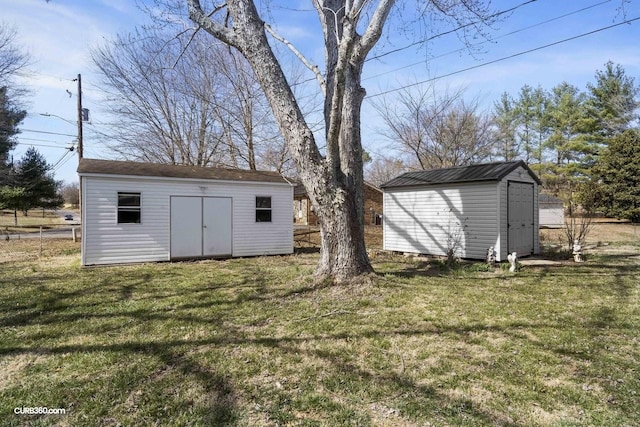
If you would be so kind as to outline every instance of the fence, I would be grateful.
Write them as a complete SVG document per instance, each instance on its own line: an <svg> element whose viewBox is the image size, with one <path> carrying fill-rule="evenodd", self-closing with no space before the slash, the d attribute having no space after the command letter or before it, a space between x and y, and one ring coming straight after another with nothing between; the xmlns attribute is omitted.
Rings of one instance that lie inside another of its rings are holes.
<svg viewBox="0 0 640 427"><path fill-rule="evenodd" d="M0 263L38 259L44 257L79 253L80 247L80 226L47 226L45 227L30 227L22 229L14 228L10 229L6 227L0 231Z"/></svg>

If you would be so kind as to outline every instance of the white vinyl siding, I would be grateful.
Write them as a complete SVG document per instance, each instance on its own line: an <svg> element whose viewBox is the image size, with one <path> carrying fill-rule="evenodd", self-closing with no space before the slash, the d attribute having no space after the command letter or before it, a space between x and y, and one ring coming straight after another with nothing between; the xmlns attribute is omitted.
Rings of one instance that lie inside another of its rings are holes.
<svg viewBox="0 0 640 427"><path fill-rule="evenodd" d="M539 214L540 216L539 220L541 227L558 228L562 228L564 224L564 211L562 203L558 204L540 204Z"/></svg>
<svg viewBox="0 0 640 427"><path fill-rule="evenodd" d="M533 184L533 234L534 254L539 254L539 241L538 184L525 168L518 167L499 181L473 182L431 185L413 187L385 188L384 193L383 244L384 250L445 256L448 248L447 237L454 234L458 225L462 227L459 240L461 250L457 254L463 258L485 259L489 247L494 247L497 261L506 261L508 248L508 200L507 187L509 181Z"/></svg>
<svg viewBox="0 0 640 427"><path fill-rule="evenodd" d="M384 213L383 217L384 237L384 249L394 251L440 255L445 256L448 249L447 238L459 231L459 241L460 251L458 255L464 258L484 258L489 247L497 245L498 221L498 207L496 202L497 182L473 183L438 185L418 188L386 189L384 193Z"/></svg>
<svg viewBox="0 0 640 427"><path fill-rule="evenodd" d="M248 256L293 253L293 227L291 213L293 201L293 188L287 184L144 177L125 177L86 174L81 177L83 187L82 265L125 263L152 261L168 261L170 257L170 196L219 197L233 198L233 256ZM133 192L141 194L141 208L142 216L140 224L117 224L117 196L118 192ZM272 206L272 223L255 223L255 197L257 196L271 196Z"/></svg>

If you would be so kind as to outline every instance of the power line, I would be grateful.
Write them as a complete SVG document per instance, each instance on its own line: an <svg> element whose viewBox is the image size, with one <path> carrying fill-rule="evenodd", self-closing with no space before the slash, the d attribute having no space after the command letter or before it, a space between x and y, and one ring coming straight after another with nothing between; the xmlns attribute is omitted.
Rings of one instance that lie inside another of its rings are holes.
<svg viewBox="0 0 640 427"><path fill-rule="evenodd" d="M46 134L58 135L62 136L77 137L77 135L61 133L46 131L35 130L29 129L20 128L20 131L30 132Z"/></svg>
<svg viewBox="0 0 640 427"><path fill-rule="evenodd" d="M63 154L63 155L56 163L51 166L50 165L50 170L55 172L57 170L61 168L69 159L69 158L73 157L73 152L74 151L70 150Z"/></svg>
<svg viewBox="0 0 640 427"><path fill-rule="evenodd" d="M69 144L69 142L56 141L52 140L48 140L31 138L27 138L20 136L18 137L20 141L28 141L45 142L61 144Z"/></svg>
<svg viewBox="0 0 640 427"><path fill-rule="evenodd" d="M24 145L41 147L56 148L62 149L69 150L69 147L64 147L57 145L52 145L40 144L28 143L18 142L15 144L20 145Z"/></svg>
<svg viewBox="0 0 640 427"><path fill-rule="evenodd" d="M67 158L58 165L57 170L59 170L71 159L75 157L76 156L70 155ZM71 153L70 151L69 153Z"/></svg>
<svg viewBox="0 0 640 427"><path fill-rule="evenodd" d="M408 45L368 58L365 62L381 58L382 57L405 50L409 48L435 39L458 31L467 27L479 24L486 20L491 19L516 10L526 5L536 2L537 0L529 0L508 9L500 11L488 16L482 20L470 22L453 29L434 35L422 40L414 42Z"/></svg>
<svg viewBox="0 0 640 427"><path fill-rule="evenodd" d="M640 17L636 17L625 21L575 36L534 48L507 56L480 64L455 71L418 82L407 85L375 94L367 96L367 98L372 98L423 84L454 75L510 59L530 53L580 38L600 32L625 24L640 20Z"/></svg>
<svg viewBox="0 0 640 427"><path fill-rule="evenodd" d="M429 41L455 32L462 29L483 22L481 21L474 21L450 30L440 33L434 35L422 40L414 42L406 46L389 51L366 59L365 62L384 57L389 55ZM485 18L486 19L490 19L511 12L531 3L538 1L539 0L529 0L510 8L497 12ZM316 80L315 76L314 78L310 78L297 83L293 83L291 86L295 86L312 81Z"/></svg>
<svg viewBox="0 0 640 427"><path fill-rule="evenodd" d="M605 0L580 9L539 22L510 32L484 41L470 46L472 47L476 47L522 32L557 20L562 19L575 14L580 13L593 8L610 2L612 0ZM462 48L451 51L435 56L431 57L426 60L422 60L408 65L363 78L363 81L379 77L409 68L437 59L447 56L451 54L467 50L467 46Z"/></svg>

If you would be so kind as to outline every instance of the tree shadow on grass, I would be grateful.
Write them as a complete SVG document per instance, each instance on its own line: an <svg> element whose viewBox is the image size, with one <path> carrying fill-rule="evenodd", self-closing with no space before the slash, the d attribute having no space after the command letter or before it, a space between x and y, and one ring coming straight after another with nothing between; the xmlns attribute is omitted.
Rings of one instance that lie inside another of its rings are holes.
<svg viewBox="0 0 640 427"><path fill-rule="evenodd" d="M96 283L84 289L49 294L31 306L30 317L9 317L9 327L52 324L73 326L79 322L105 321L96 325L88 322L86 330L76 328L75 333L99 334L111 327L108 322L118 315L138 326L168 321L204 330L205 337L184 337L175 330L127 342L110 341L108 336L93 337L93 343L75 344L70 332L60 328L41 342L22 345L0 344L0 356L30 354L47 356L121 354L125 360L146 357L158 359L164 368L172 368L204 390L208 404L193 408L193 422L211 425L232 425L239 422L246 396L253 394L246 382L240 383L221 365L216 365L216 358L234 358L238 349L247 348L257 354L274 352L273 359L287 359L291 365L286 371L296 370L295 361L305 357L324 366L324 379L311 380L311 386L319 385L317 408L305 409L311 412L334 411L343 412L345 425L358 416L373 424L367 409L375 402L399 406L402 415L417 420L430 419L430 412L441 414L453 423L467 421L473 424L515 426L514 422L505 411L490 409L461 395L455 395L449 390L418 382L409 372L368 368L347 354L332 350L333 346L348 341L405 337L412 341L431 336L447 336L465 343L482 334L498 334L575 361L589 361L594 357L557 344L532 340L528 334L538 330L562 330L567 326L560 320L513 321L500 324L470 323L463 325L432 324L427 327L398 328L379 326L365 330L354 328L345 332L326 328L319 332L292 333L288 336L259 336L273 331L245 328L234 320L234 310L240 306L258 310L259 304L269 304L315 291L318 287L305 285L294 288L268 286L274 279L265 268L246 266L233 284L219 282L214 278L197 286L158 295L158 303L128 308L131 303L137 301L153 302L155 291L140 294L149 280L148 272L132 273L121 284L114 281ZM271 416L284 422L297 423L293 413L305 410L297 390L275 388L258 396L261 405L269 407ZM609 308L605 307L594 313L592 328L607 328L616 320ZM159 393L163 383L152 378L127 385L127 390L141 389L145 393ZM636 270L621 270L614 280L621 280L619 295L632 295L628 279ZM186 411L191 403L182 396L164 396L173 406ZM419 263L408 270L399 269L399 277L423 277ZM282 375L283 371L269 372L271 364L265 363L261 368L272 375ZM119 310L104 309L111 304L117 304ZM213 361L201 356L208 353L214 354ZM127 330L123 328L118 339L126 337ZM182 298L182 302L171 302L169 298ZM368 392L369 388L385 391ZM32 343L38 336L30 335Z"/></svg>

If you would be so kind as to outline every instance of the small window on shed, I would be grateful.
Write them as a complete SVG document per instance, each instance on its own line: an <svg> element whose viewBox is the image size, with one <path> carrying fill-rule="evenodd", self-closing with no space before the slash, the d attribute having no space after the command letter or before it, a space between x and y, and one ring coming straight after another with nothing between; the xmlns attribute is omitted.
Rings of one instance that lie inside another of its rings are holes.
<svg viewBox="0 0 640 427"><path fill-rule="evenodd" d="M271 222L272 218L271 197L257 196L256 199L256 222Z"/></svg>
<svg viewBox="0 0 640 427"><path fill-rule="evenodd" d="M123 223L141 223L141 193L118 192L117 222L120 224Z"/></svg>

